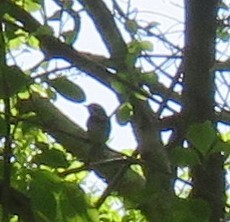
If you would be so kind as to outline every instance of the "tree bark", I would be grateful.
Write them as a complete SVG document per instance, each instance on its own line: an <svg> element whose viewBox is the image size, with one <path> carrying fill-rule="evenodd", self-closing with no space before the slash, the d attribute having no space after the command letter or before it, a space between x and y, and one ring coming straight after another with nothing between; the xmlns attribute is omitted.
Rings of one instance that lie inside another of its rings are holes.
<svg viewBox="0 0 230 222"><path fill-rule="evenodd" d="M187 126L197 123L202 123L209 120L213 122L214 108L214 73L210 71L215 59L216 20L218 3L218 0L185 0L186 18L184 65L185 68L184 73L184 118ZM211 216L210 221L217 222L224 217L224 193L225 187L223 163L223 157L219 152L214 154L209 154L202 160L200 164L192 168L193 189L191 196L194 198L205 200L209 205L211 209Z"/></svg>

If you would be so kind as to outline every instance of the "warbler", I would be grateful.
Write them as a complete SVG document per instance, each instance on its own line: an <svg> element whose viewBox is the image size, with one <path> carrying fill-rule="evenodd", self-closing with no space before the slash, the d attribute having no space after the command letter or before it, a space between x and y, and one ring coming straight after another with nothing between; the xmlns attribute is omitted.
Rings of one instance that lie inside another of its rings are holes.
<svg viewBox="0 0 230 222"><path fill-rule="evenodd" d="M87 134L89 139L91 143L90 155L90 159L95 159L93 160L102 159L103 155L105 146L105 142L108 140L111 129L111 127L110 120L105 111L99 104L94 103L87 106L90 115L87 121L87 127L88 129Z"/></svg>

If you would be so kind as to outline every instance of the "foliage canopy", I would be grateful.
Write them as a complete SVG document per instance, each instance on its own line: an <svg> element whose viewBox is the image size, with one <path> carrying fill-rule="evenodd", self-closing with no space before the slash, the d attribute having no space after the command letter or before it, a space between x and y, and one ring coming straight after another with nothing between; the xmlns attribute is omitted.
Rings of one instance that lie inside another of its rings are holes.
<svg viewBox="0 0 230 222"><path fill-rule="evenodd" d="M218 128L221 123L229 127L229 81L227 75L230 69L229 54L225 48L229 49L229 8L226 1L210 0L188 0L184 2L185 12L185 19L181 33L184 38L184 45L171 42L169 29L163 34L159 21L141 21L138 16L140 12L134 8L132 1L72 0L63 1L23 0L5 0L0 3L1 28L0 33L0 113L1 156L0 161L0 185L1 221L35 221L44 222L55 221L59 222L84 221L136 221L171 222L186 221L215 222L229 220L229 182L226 175L229 175L229 133L224 133ZM92 78L115 94L120 104L115 111L116 119L121 126L130 123L138 144L135 151L127 149L120 153L113 151L105 144L102 148L103 156L92 162L88 161L92 142L83 128L69 119L53 104L61 96L68 101L82 105L87 99L87 94L76 78L83 73ZM91 20L107 51L108 57L78 50L77 46L86 18ZM28 68L24 68L20 60L25 54L33 57L37 52L41 59ZM164 131L171 133L167 141L161 139ZM157 53L157 45L167 53ZM97 173L94 178L92 172Z"/></svg>

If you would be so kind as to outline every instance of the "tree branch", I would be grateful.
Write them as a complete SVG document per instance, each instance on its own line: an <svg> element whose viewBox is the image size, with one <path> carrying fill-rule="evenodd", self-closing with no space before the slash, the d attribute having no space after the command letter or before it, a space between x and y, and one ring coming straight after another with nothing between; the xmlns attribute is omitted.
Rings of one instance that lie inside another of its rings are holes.
<svg viewBox="0 0 230 222"><path fill-rule="evenodd" d="M87 137L87 133L79 126L75 124L70 120L55 107L48 99L42 98L37 95L33 95L29 100L23 100L18 104L19 108L21 107L28 112L36 112L37 118L29 123L34 123L34 125L41 128L55 139L58 143L62 144L67 151L72 153L85 163L87 163L88 159L88 153L91 146L90 141ZM116 188L120 195L130 200L133 204L138 204L139 198L141 197L144 187L144 182L143 178L133 171L129 169L120 184ZM113 179L117 172L117 169L122 168L124 164L124 161L114 161L104 164L99 164L91 165L91 167L108 181L108 183ZM123 155L115 154L107 148L105 151L105 158L112 159L119 157ZM26 120L30 122L30 119Z"/></svg>
<svg viewBox="0 0 230 222"><path fill-rule="evenodd" d="M125 58L127 54L127 48L125 43L118 29L113 17L111 13L108 9L106 5L103 1L99 0L80 0L79 2L83 5L90 17L93 19L94 23L110 53L112 58L115 59L115 60L118 65L118 67L122 67L124 64Z"/></svg>

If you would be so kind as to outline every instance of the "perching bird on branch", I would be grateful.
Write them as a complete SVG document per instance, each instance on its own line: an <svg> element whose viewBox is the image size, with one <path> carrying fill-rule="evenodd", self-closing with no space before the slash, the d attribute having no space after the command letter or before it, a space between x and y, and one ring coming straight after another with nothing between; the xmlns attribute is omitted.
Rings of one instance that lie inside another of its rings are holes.
<svg viewBox="0 0 230 222"><path fill-rule="evenodd" d="M103 158L104 149L104 145L107 140L108 140L111 128L109 117L107 115L105 111L100 105L94 103L87 106L90 116L87 122L87 127L88 129L87 134L92 146L90 152L90 159L97 160Z"/></svg>

